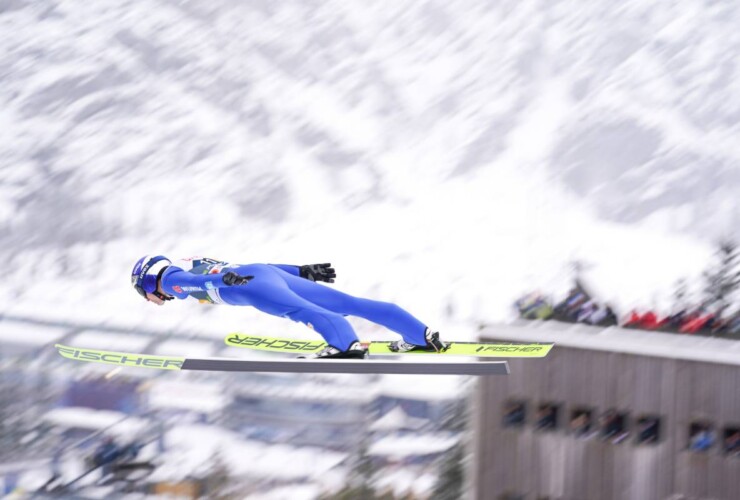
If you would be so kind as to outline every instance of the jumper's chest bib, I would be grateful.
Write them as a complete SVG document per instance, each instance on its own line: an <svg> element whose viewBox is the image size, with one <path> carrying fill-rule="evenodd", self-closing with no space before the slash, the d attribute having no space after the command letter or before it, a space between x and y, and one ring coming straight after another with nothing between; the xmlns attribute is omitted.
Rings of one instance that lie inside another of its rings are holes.
<svg viewBox="0 0 740 500"><path fill-rule="evenodd" d="M226 262L204 257L190 257L192 258L181 259L173 262L173 266L178 267L189 273L200 275L216 274L222 273L224 269L237 267L237 266ZM181 292L187 292L191 298L198 300L200 303L223 304L224 302L221 297L218 288L212 288L206 291L198 290L188 290L187 287L175 287L176 291Z"/></svg>

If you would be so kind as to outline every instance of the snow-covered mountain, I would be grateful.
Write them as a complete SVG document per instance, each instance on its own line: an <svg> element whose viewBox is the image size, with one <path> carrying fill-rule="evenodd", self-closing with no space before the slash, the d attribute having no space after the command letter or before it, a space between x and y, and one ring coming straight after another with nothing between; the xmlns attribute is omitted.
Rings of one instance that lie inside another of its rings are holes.
<svg viewBox="0 0 740 500"><path fill-rule="evenodd" d="M568 286L568 263L579 258L590 263L589 277L604 298L624 307L639 301L663 301L678 277L695 276L708 262L711 238L737 231L740 172L738 66L740 7L733 1L628 2L523 0L519 2L305 1L264 2L148 0L77 2L58 0L7 0L0 2L0 217L6 278L0 291L5 312L102 317L110 321L151 320L151 308L130 291L128 272L138 256L158 251L174 256L201 254L229 260L298 263L333 261L339 272L338 286L349 292L398 302L431 323L502 319L515 296L534 287L558 293ZM238 322L257 321L257 313L229 312L178 304L157 311L164 322L191 321L194 316Z"/></svg>

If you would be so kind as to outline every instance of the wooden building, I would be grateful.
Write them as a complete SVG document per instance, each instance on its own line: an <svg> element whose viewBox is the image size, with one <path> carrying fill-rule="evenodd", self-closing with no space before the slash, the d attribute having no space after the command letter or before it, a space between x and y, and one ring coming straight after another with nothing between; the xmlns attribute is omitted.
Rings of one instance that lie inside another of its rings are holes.
<svg viewBox="0 0 740 500"><path fill-rule="evenodd" d="M545 359L511 359L509 377L481 377L477 391L471 444L474 454L471 490L475 499L498 500L614 500L740 499L740 341L613 328L606 329L549 322L531 322L512 325L490 326L481 331L482 340L540 341L557 343Z"/></svg>

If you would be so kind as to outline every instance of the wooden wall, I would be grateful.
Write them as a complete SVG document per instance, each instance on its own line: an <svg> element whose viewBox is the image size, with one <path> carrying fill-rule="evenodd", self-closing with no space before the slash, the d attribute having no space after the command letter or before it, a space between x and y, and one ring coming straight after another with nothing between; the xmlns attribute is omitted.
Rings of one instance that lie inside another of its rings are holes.
<svg viewBox="0 0 740 500"><path fill-rule="evenodd" d="M510 360L511 374L507 377L482 377L475 397L474 430L471 441L475 455L472 480L475 498L498 500L507 492L522 495L525 500L663 500L683 495L688 498L740 500L740 458L726 456L721 449L722 431L726 426L740 427L740 366L660 358L556 346L546 359ZM593 408L596 418L611 407L628 413L630 437L620 444L613 444L596 436L587 439L577 438L567 430L571 410L579 407ZM699 453L687 451L690 423L705 419L715 425L717 442L709 452ZM635 445L635 420L647 414L661 416L661 438L655 445ZM546 432L534 430L536 406L543 401L562 404L558 431ZM521 428L505 428L502 424L504 405L509 398L527 401L526 424Z"/></svg>

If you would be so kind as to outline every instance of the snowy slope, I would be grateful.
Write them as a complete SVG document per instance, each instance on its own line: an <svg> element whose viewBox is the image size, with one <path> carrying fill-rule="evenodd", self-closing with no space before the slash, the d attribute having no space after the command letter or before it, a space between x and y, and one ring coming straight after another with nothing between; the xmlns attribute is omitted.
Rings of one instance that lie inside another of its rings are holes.
<svg viewBox="0 0 740 500"><path fill-rule="evenodd" d="M246 322L271 333L299 328L252 312L171 304L155 313L129 290L128 272L139 255L158 251L174 256L200 254L229 260L298 263L332 261L340 271L337 285L349 292L398 302L431 324L448 325L506 318L514 296L533 288L559 292L568 285L568 262L581 258L591 263L589 277L605 298L624 308L638 302L664 301L676 278L696 275L707 263L710 248L698 238L728 233L736 221L739 149L736 140L740 103L737 91L738 8L734 3L687 0L671 7L663 2L521 2L497 5L486 2L310 2L250 3L149 0L76 2L16 0L0 4L0 226L7 277L0 289L3 312L171 327L203 324L241 330Z"/></svg>

